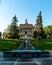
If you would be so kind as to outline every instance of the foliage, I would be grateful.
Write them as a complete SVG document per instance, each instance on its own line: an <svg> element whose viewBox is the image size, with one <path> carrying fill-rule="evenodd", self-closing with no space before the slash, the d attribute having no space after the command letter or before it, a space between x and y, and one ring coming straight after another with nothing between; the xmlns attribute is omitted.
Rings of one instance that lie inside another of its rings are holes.
<svg viewBox="0 0 52 65"><path fill-rule="evenodd" d="M38 34L38 32L36 31L34 31L33 36L33 38L37 38Z"/></svg>
<svg viewBox="0 0 52 65"><path fill-rule="evenodd" d="M42 22L42 18L41 11L37 17L36 22L36 29L37 29L33 34L33 38L42 39L46 39L47 38L51 39L52 37L52 25L49 25L43 28Z"/></svg>
<svg viewBox="0 0 52 65"><path fill-rule="evenodd" d="M46 35L45 31L40 31L42 32L38 32L39 38L40 39L46 39Z"/></svg>
<svg viewBox="0 0 52 65"><path fill-rule="evenodd" d="M44 30L48 38L52 38L52 25L51 25L44 27Z"/></svg>
<svg viewBox="0 0 52 65"><path fill-rule="evenodd" d="M13 18L11 23L5 31L8 33L7 37L13 39L18 39L19 37L18 32L19 32L17 24L18 20L17 21L16 14Z"/></svg>
<svg viewBox="0 0 52 65"><path fill-rule="evenodd" d="M40 39L44 38L44 33L43 29L42 20L41 11L37 17L36 23L36 27L37 31L35 31L33 37L36 38Z"/></svg>
<svg viewBox="0 0 52 65"><path fill-rule="evenodd" d="M46 35L45 31L37 32L36 30L33 34L33 38L40 39L46 39Z"/></svg>

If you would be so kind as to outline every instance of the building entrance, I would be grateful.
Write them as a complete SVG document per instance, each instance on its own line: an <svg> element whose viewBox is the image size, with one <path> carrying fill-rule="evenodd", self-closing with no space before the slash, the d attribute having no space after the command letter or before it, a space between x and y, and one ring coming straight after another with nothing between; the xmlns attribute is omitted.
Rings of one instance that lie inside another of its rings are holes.
<svg viewBox="0 0 52 65"><path fill-rule="evenodd" d="M27 31L25 31L25 35L27 35Z"/></svg>

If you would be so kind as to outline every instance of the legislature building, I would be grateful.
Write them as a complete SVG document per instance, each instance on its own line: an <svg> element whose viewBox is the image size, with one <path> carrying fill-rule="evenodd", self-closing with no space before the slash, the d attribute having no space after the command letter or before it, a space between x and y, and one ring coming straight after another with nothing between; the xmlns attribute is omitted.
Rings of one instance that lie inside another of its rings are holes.
<svg viewBox="0 0 52 65"><path fill-rule="evenodd" d="M27 19L25 19L25 23L24 24L20 24L19 29L20 33L19 31L20 38L29 37L27 38L32 38L34 30L35 32L36 30L36 29L33 25L28 23Z"/></svg>
<svg viewBox="0 0 52 65"><path fill-rule="evenodd" d="M38 32L41 31L42 25L42 19L41 12L39 12L39 13L36 20L36 23L33 27L33 24L28 23L28 20L26 18L24 22L25 22L23 25L23 23L19 25L18 30L19 28L19 34L20 38L32 38L34 33L34 32ZM7 33L5 32L4 31L3 38L7 38Z"/></svg>

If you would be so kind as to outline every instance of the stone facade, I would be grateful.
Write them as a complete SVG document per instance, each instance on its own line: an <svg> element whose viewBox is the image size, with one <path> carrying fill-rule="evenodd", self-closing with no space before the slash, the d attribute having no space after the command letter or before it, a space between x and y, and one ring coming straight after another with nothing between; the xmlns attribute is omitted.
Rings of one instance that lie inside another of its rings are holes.
<svg viewBox="0 0 52 65"><path fill-rule="evenodd" d="M20 38L26 38L24 37L31 38L32 38L34 30L36 30L34 26L33 25L28 23L26 18L25 23L26 24L20 24L19 28L19 32Z"/></svg>

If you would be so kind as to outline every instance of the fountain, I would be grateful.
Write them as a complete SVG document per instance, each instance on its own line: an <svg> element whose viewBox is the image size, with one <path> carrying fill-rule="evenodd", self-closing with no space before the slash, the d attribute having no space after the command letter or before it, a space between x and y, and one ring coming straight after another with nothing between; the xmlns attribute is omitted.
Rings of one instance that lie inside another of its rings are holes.
<svg viewBox="0 0 52 65"><path fill-rule="evenodd" d="M49 52L47 52L40 50L36 49L34 51L30 42L28 42L30 41L25 39L25 42L24 39L21 47L22 48L24 49L22 49L16 50L18 49L14 50L5 52L3 52L4 56L2 57L7 58L21 58L25 59L34 58L40 58L45 57L49 57ZM31 49L31 50L30 51L30 49Z"/></svg>

